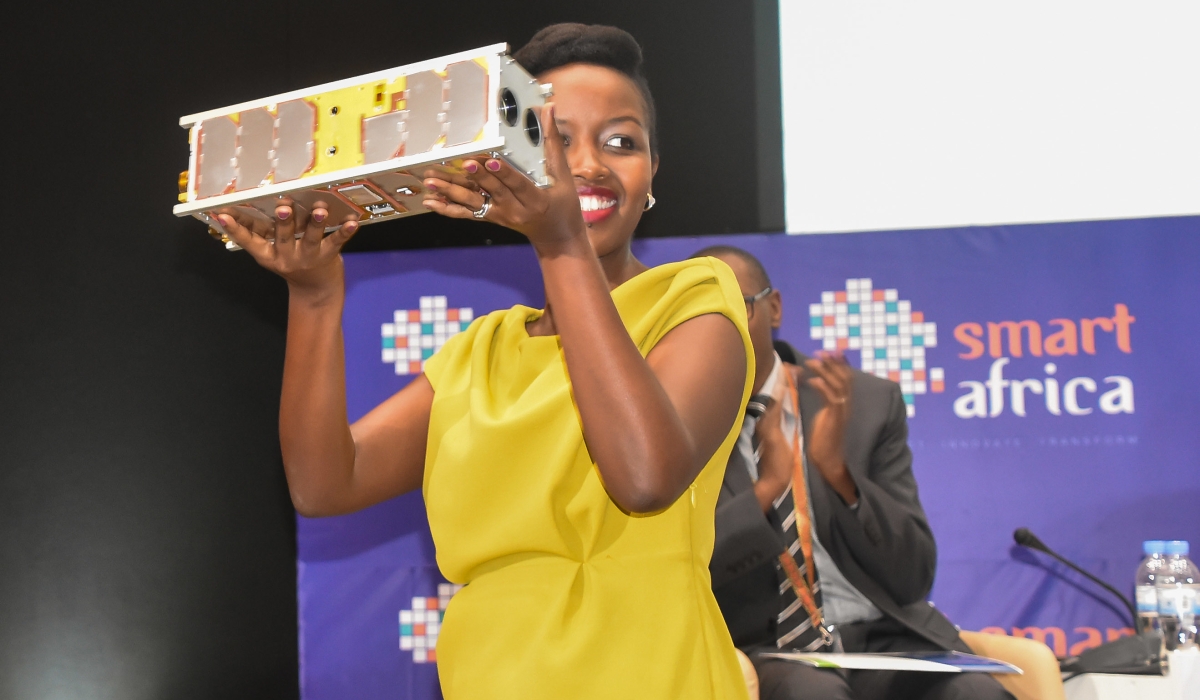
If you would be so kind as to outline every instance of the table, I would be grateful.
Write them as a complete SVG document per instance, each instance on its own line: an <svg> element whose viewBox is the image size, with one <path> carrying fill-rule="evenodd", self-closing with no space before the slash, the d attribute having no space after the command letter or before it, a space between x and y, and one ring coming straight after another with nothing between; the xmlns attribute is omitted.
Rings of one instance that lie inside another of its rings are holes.
<svg viewBox="0 0 1200 700"><path fill-rule="evenodd" d="M1065 693L1067 700L1200 700L1200 650L1193 649L1186 651L1170 651L1169 674L1165 676L1142 676L1090 673L1074 677L1065 682Z"/></svg>

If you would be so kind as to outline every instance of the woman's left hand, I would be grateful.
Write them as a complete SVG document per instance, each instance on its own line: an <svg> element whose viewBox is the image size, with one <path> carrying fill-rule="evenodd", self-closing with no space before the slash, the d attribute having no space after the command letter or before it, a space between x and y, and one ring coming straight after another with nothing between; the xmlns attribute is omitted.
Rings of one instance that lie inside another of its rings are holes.
<svg viewBox="0 0 1200 700"><path fill-rule="evenodd" d="M464 165L468 182L476 187L465 186L428 173L424 183L430 194L422 203L430 210L451 218L472 219L488 200L484 193L490 196L490 205L483 219L515 230L525 235L539 252L550 252L562 245L587 240L586 231L572 174L567 161L562 138L554 121L554 104L548 103L542 108L540 116L547 170L553 184L541 189L522 173L501 159L467 160Z"/></svg>

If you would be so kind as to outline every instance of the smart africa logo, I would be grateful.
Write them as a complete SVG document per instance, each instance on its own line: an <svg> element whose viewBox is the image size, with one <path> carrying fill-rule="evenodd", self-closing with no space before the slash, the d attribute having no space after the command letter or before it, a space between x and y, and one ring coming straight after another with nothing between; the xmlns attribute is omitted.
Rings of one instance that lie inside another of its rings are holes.
<svg viewBox="0 0 1200 700"><path fill-rule="evenodd" d="M860 351L861 370L895 382L900 385L908 416L915 416L915 397L928 392L941 393L945 387L944 368L927 368L926 349L937 346L937 324L925 320L923 312L913 310L909 300L900 300L897 289L873 289L872 280L867 278L847 279L845 291L822 291L821 302L810 304L810 337L821 342L825 351Z"/></svg>
<svg viewBox="0 0 1200 700"><path fill-rule="evenodd" d="M1097 409L1104 415L1134 414L1134 385L1130 376L1111 374L1099 379L1084 375L1071 377L1074 359L1089 356L1106 356L1106 361L1133 353L1132 327L1136 320L1125 303L1114 303L1112 316L1074 318L1062 317L1041 321L1034 319L959 323L954 330L954 337L963 347L957 357L969 362L980 360L991 361L986 379L961 381L957 386L965 391L954 401L954 412L960 419L995 418L1007 413L1022 418L1031 415L1056 416L1087 416ZM1030 360L1042 366L1043 377L1018 378L1004 375L1006 371L1029 371ZM1044 412L1037 404L1044 404Z"/></svg>
<svg viewBox="0 0 1200 700"><path fill-rule="evenodd" d="M403 651L411 651L414 663L436 663L436 646L444 613L451 599L463 586L456 584L443 583L438 585L438 597L412 597L412 609L399 611L399 648Z"/></svg>
<svg viewBox="0 0 1200 700"><path fill-rule="evenodd" d="M466 328L474 317L472 307L448 308L446 296L421 296L417 309L395 310L392 323L382 323L382 361L386 364L394 364L396 375L415 375L423 371L424 363L452 337Z"/></svg>

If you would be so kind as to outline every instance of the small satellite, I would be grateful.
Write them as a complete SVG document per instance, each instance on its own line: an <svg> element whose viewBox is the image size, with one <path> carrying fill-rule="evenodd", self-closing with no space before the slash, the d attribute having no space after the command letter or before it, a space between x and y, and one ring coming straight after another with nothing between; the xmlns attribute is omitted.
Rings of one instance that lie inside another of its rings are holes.
<svg viewBox="0 0 1200 700"><path fill-rule="evenodd" d="M432 169L448 176L461 175L464 159L479 156L502 158L540 187L551 184L545 166L540 109L551 94L551 86L541 84L509 56L507 43L495 45L187 116L179 124L189 130L191 153L188 170L180 173L177 216L192 216L209 225L209 232L232 250L238 249L212 213L226 207L241 207L251 216L272 220L278 199L285 196L308 210L319 200L327 203L331 231L352 213L364 224L425 213L423 175Z"/></svg>

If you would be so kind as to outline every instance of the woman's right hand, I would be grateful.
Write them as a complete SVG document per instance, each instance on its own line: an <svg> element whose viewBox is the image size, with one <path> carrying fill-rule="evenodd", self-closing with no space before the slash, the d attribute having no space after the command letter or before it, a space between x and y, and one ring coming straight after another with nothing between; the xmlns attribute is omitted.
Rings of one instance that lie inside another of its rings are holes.
<svg viewBox="0 0 1200 700"><path fill-rule="evenodd" d="M321 298L338 289L342 283L341 249L360 225L354 216L347 217L336 231L325 237L328 211L326 202L317 201L310 213L287 197L280 199L276 207L274 220L270 224L238 207L231 207L219 210L216 215L222 226L234 242L248 252L259 264L281 276L288 282L291 293Z"/></svg>
<svg viewBox="0 0 1200 700"><path fill-rule="evenodd" d="M547 102L538 115L544 131L543 141L546 171L553 184L544 188L536 185L523 173L502 159L490 158L481 160L467 159L463 164L467 182L456 181L430 171L424 183L429 193L423 203L429 210L450 218L475 219L485 202L489 203L486 216L480 217L524 234L539 253L560 248L565 244L584 243L589 256L594 256L587 235L575 182L567 157L563 139L555 120L555 105Z"/></svg>

